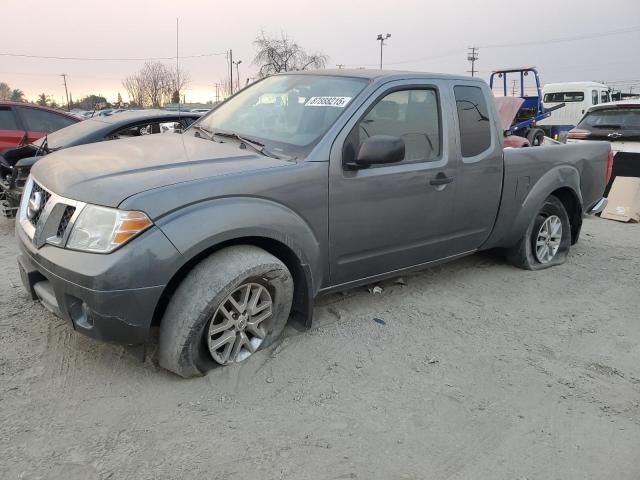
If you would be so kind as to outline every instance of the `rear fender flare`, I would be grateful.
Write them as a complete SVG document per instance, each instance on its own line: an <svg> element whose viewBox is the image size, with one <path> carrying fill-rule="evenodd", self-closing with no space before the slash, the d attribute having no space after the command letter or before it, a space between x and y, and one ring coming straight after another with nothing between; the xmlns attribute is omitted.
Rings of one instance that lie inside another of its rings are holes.
<svg viewBox="0 0 640 480"><path fill-rule="evenodd" d="M580 206L580 212L582 212L582 198L580 194L580 177L577 169L568 165L563 165L554 168L544 174L533 186L526 195L505 235L497 246L504 247L510 247L516 244L525 232L534 217L543 205L545 200L555 191L561 189L569 189L573 194Z"/></svg>

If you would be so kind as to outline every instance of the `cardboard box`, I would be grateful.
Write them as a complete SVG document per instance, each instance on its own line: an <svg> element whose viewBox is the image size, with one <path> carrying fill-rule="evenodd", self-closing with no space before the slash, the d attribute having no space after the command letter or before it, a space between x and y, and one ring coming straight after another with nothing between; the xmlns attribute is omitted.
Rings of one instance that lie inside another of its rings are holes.
<svg viewBox="0 0 640 480"><path fill-rule="evenodd" d="M640 178L636 177L623 177L617 176L608 195L608 202L607 206L600 217L623 222L640 222Z"/></svg>

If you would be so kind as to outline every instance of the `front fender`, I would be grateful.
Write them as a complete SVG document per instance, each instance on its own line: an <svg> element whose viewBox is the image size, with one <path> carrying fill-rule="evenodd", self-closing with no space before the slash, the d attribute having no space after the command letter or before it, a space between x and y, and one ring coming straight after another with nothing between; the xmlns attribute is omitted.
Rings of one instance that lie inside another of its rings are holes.
<svg viewBox="0 0 640 480"><path fill-rule="evenodd" d="M542 206L547 197L555 191L561 188L567 188L571 190L579 204L582 212L582 199L580 185L580 175L577 169L570 165L560 165L544 173L532 186L528 183L532 180L529 176L508 179L513 186L509 190L505 189L505 193L502 200L499 214L494 231L482 249L498 247L511 247L517 243L524 233L532 220ZM513 195L510 199L509 192Z"/></svg>
<svg viewBox="0 0 640 480"><path fill-rule="evenodd" d="M224 242L246 237L266 238L280 242L293 251L302 265L309 265L311 272L312 287L314 294L320 287L323 272L322 254L319 240L310 225L297 213L284 205L263 198L234 196L209 200L187 206L161 218L155 223L188 261L204 251Z"/></svg>

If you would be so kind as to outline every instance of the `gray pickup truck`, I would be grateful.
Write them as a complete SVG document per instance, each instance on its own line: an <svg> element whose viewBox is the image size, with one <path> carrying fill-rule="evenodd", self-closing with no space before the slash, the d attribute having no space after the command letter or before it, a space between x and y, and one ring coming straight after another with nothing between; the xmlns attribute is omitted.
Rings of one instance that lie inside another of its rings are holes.
<svg viewBox="0 0 640 480"><path fill-rule="evenodd" d="M216 366L238 362L274 342L292 317L311 325L313 300L319 294L353 287L452 260L486 249L503 249L508 260L521 268L536 269L564 263L571 245L578 241L584 213L598 213L607 202L602 196L611 167L610 145L606 142L503 150L503 132L490 90L483 81L464 77L418 73L339 70L285 74L268 77L239 92L181 134L145 137L77 147L50 154L35 165L26 184L16 224L21 276L29 293L76 330L98 339L129 345L145 345L152 326L159 325L158 363L182 377L199 375Z"/></svg>

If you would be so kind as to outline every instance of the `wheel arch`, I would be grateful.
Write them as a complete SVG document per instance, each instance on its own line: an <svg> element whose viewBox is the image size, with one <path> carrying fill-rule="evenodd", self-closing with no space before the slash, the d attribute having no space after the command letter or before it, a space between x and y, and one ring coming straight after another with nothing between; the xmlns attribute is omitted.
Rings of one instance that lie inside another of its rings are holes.
<svg viewBox="0 0 640 480"><path fill-rule="evenodd" d="M578 195L571 187L560 187L550 193L561 201L569 217L571 229L571 245L576 244L579 238L583 219L582 210L582 204Z"/></svg>
<svg viewBox="0 0 640 480"><path fill-rule="evenodd" d="M513 201L505 201L504 194L501 203L497 221L492 234L480 249L497 248L510 248L516 244L524 233L534 216L540 209L547 198L551 195L556 195L565 207L570 218L572 234L572 245L578 240L582 222L582 198L580 192L580 177L576 168L569 165L560 165L549 170L543 175L529 188L528 183L529 177L522 177L525 181L521 183L521 178L511 178L505 186L514 197Z"/></svg>
<svg viewBox="0 0 640 480"><path fill-rule="evenodd" d="M250 245L263 249L283 262L292 275L294 286L294 296L291 314L289 320L306 328L310 327L312 322L313 300L313 282L309 265L303 262L290 246L279 240L265 236L240 236L214 244L187 259L184 263L174 274L166 286L154 311L151 324L155 326L160 325L163 316L170 301L178 286L197 264L212 254L225 248L236 245Z"/></svg>

